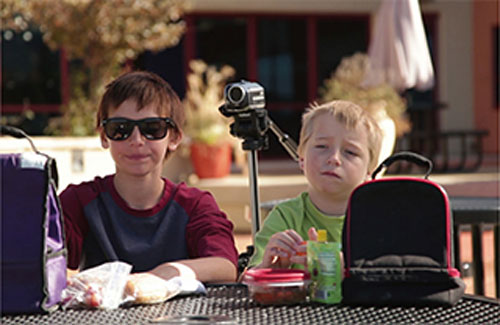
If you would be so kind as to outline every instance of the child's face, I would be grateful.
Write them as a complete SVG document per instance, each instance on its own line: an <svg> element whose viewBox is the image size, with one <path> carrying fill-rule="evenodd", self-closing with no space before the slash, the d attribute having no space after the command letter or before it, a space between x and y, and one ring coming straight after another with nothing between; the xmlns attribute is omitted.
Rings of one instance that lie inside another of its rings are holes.
<svg viewBox="0 0 500 325"><path fill-rule="evenodd" d="M309 182L309 192L314 191L309 195L319 195L330 198L333 200L345 200L347 201L353 189L367 179L369 158L367 132L361 127L351 130L347 129L332 116L328 114L324 114L313 121L312 133L304 149L303 156L300 161L300 166Z"/></svg>
<svg viewBox="0 0 500 325"><path fill-rule="evenodd" d="M170 129L167 134L163 139L155 140L150 140L140 133L139 126L135 126L129 137L124 140L119 141L115 141L108 138L101 127L100 134L103 148L109 148L116 165L116 173L127 174L135 176L145 176L149 174L160 177L163 165L163 162L167 149L174 151L180 142L180 136L176 137L174 132ZM148 105L139 111L135 100L126 100L115 110L110 110L108 118L124 118L132 120L137 120L154 117L168 117L159 115L154 104Z"/></svg>

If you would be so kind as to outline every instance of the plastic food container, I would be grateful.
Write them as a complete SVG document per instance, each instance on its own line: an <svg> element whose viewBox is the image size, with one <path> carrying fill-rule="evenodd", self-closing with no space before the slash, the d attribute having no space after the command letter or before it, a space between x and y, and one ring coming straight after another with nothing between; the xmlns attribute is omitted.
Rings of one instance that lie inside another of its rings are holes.
<svg viewBox="0 0 500 325"><path fill-rule="evenodd" d="M242 282L248 286L250 297L256 302L265 305L271 305L294 304L301 303L307 301L308 293L308 288L310 281L310 274L304 270L284 269L250 269L245 274Z"/></svg>

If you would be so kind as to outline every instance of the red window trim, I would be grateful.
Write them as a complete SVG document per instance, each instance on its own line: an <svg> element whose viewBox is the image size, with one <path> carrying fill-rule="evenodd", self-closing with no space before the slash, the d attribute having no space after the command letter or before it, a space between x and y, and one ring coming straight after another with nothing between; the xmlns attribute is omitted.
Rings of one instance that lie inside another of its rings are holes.
<svg viewBox="0 0 500 325"><path fill-rule="evenodd" d="M317 98L318 83L317 60L317 20L332 17L339 19L370 19L370 13L356 14L330 13L326 14L284 14L262 13L241 13L201 12L199 13L191 13L185 16L185 20L187 24L187 32L185 35L184 43L185 71L189 71L188 63L196 57L195 22L197 18L219 17L221 18L238 17L247 20L247 74L246 78L253 81L258 81L258 70L257 63L258 55L257 32L257 23L259 18L269 18L269 17L281 19L292 18L306 20L307 50L307 60L308 66L307 71L307 102L314 102ZM281 109L278 107L284 107L298 109L299 106L304 108L304 103L295 100L295 102L279 103L270 103L268 109ZM367 30L368 36L370 31Z"/></svg>

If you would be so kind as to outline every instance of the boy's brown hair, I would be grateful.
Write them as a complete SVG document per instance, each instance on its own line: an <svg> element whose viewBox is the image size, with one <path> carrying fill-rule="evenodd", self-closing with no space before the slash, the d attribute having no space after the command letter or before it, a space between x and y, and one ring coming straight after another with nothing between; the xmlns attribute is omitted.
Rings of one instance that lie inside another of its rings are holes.
<svg viewBox="0 0 500 325"><path fill-rule="evenodd" d="M132 71L124 74L108 84L99 106L97 114L97 126L99 127L104 119L108 118L110 110L116 109L125 101L129 99L135 100L140 110L145 107L151 104L155 104L157 108L158 114L162 117L170 117L174 122L177 128L173 131L178 135L182 132L182 128L185 121L185 113L181 101L178 96L168 83L164 79L153 73L144 71Z"/></svg>
<svg viewBox="0 0 500 325"><path fill-rule="evenodd" d="M108 118L110 110L116 109L125 101L131 99L135 100L139 110L151 104L155 104L160 117L170 117L174 122L176 126L172 131L175 133L174 138L180 137L182 133L182 128L185 122L185 113L181 101L176 93L164 79L154 73L143 71L134 71L123 74L108 84L99 106L97 114L97 127L100 127L102 121ZM170 154L168 149L165 158Z"/></svg>
<svg viewBox="0 0 500 325"><path fill-rule="evenodd" d="M320 105L316 104L312 104L307 111L303 114L298 151L299 155L302 155L306 144L309 140L312 133L314 122L318 117L324 114L330 114L336 118L336 120L350 130L354 129L360 126L364 127L367 132L369 159L368 169L370 173L377 167L380 151L382 139L382 132L377 123L368 112L353 102L342 100L334 100Z"/></svg>

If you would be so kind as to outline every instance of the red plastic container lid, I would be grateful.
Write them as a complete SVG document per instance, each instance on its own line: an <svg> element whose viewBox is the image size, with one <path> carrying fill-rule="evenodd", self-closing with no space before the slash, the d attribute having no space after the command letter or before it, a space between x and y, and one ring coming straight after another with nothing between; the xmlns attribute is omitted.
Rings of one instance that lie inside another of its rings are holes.
<svg viewBox="0 0 500 325"><path fill-rule="evenodd" d="M294 282L308 280L310 279L310 275L307 271L294 269L273 269L267 268L265 269L250 269L245 273L244 280L258 283L263 282L267 283L270 282Z"/></svg>

